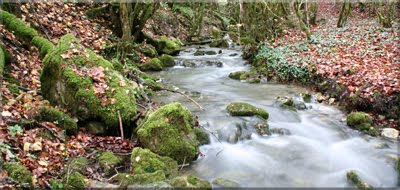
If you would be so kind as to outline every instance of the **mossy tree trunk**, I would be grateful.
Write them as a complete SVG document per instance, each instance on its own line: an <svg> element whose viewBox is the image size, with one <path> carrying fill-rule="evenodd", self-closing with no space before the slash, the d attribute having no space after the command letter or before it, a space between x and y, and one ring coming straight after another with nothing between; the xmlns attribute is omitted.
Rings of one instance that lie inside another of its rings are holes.
<svg viewBox="0 0 400 190"><path fill-rule="evenodd" d="M117 50L118 58L123 64L128 50L127 46L131 43L138 39L141 34L141 32L145 25L147 20L152 16L159 7L159 3L156 3L151 0L140 0L134 2L136 3L131 2L121 1L119 6L119 10L120 24L122 32L122 36L121 41Z"/></svg>
<svg viewBox="0 0 400 190"><path fill-rule="evenodd" d="M308 27L304 21L303 20L303 16L300 10L301 5L302 7L302 2L297 0L293 2L293 9L296 16L298 20L300 29L305 33L308 40L312 39L311 38L311 33Z"/></svg>
<svg viewBox="0 0 400 190"><path fill-rule="evenodd" d="M314 25L318 24L317 23L317 19L318 5L316 2L312 2L310 3L309 4L309 24Z"/></svg>
<svg viewBox="0 0 400 190"><path fill-rule="evenodd" d="M380 0L379 3L377 11L377 15L379 20L379 22L383 27L388 28L392 27L392 22L394 18L396 9L395 2L394 0Z"/></svg>
<svg viewBox="0 0 400 190"><path fill-rule="evenodd" d="M194 12L194 16L191 21L191 26L190 36L193 37L198 37L200 36L203 24L203 20L204 16L206 3L192 3L192 8Z"/></svg>
<svg viewBox="0 0 400 190"><path fill-rule="evenodd" d="M338 28L343 27L347 21L348 18L351 13L352 9L352 6L350 0L345 0L342 5L342 6L339 17L337 25Z"/></svg>

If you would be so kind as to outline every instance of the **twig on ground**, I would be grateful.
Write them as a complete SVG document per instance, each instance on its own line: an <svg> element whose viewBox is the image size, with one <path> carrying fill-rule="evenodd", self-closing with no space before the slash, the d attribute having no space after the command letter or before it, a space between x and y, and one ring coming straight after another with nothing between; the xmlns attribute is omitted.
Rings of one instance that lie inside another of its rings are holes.
<svg viewBox="0 0 400 190"><path fill-rule="evenodd" d="M43 127L52 133L53 137L54 136L62 142L65 142L65 139L64 139L58 135L56 131L53 130L53 129L42 123L38 123L39 126Z"/></svg>
<svg viewBox="0 0 400 190"><path fill-rule="evenodd" d="M185 97L191 101L197 106L198 106L200 110L204 110L204 108L194 100L187 95L182 92L175 90L164 88L160 87L160 90L164 90L169 91L175 93L177 93Z"/></svg>
<svg viewBox="0 0 400 190"><path fill-rule="evenodd" d="M181 164L180 167L179 171L180 171L184 168L182 167L189 165L188 163L187 165L185 164L186 158L185 156L184 158L182 166Z"/></svg>
<svg viewBox="0 0 400 190"><path fill-rule="evenodd" d="M120 130L121 134L121 138L124 139L123 127L122 123L121 114L120 116L120 112L118 109L118 115Z"/></svg>

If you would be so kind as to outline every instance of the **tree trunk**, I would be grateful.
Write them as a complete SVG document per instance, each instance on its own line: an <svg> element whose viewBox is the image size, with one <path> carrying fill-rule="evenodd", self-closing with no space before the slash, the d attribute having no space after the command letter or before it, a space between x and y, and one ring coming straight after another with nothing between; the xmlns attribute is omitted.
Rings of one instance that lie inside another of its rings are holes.
<svg viewBox="0 0 400 190"><path fill-rule="evenodd" d="M303 21L302 16L300 12L300 9L301 3L300 3L297 1L296 0L293 4L293 8L296 16L298 19L299 25L301 30L305 33L308 40L312 39L311 38L311 34L309 29L305 23Z"/></svg>
<svg viewBox="0 0 400 190"><path fill-rule="evenodd" d="M347 21L349 15L351 14L352 8L350 1L351 0L345 0L343 3L339 17L337 25L338 28L339 26L339 28L344 26Z"/></svg>
<svg viewBox="0 0 400 190"><path fill-rule="evenodd" d="M127 47L128 44L132 42L132 19L131 15L132 9L132 5L131 3L121 2L119 12L120 10L120 15L122 34L122 38L120 43L119 43L117 51L118 59L123 63L125 62Z"/></svg>

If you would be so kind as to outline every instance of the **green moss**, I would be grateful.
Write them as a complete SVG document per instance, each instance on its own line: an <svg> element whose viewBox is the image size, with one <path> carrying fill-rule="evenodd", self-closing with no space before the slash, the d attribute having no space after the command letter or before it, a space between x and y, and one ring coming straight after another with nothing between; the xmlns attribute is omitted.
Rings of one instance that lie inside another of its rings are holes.
<svg viewBox="0 0 400 190"><path fill-rule="evenodd" d="M229 46L228 42L226 40L222 39L218 39L216 40L215 40L211 43L208 45L211 47L226 48L230 47Z"/></svg>
<svg viewBox="0 0 400 190"><path fill-rule="evenodd" d="M132 175L125 173L121 173L117 174L117 177L116 177L121 187L125 187L129 185L136 184L150 184L155 182L162 181L166 180L165 174L160 170L159 170L152 173L136 174Z"/></svg>
<svg viewBox="0 0 400 190"><path fill-rule="evenodd" d="M6 87L14 94L19 94L20 91L18 87L14 84L6 84Z"/></svg>
<svg viewBox="0 0 400 190"><path fill-rule="evenodd" d="M160 57L160 61L162 62L162 66L165 67L173 67L175 65L174 58L173 56L164 54Z"/></svg>
<svg viewBox="0 0 400 190"><path fill-rule="evenodd" d="M69 167L70 171L73 171L84 172L86 167L89 163L89 160L87 158L83 157L78 157L80 158L75 158L70 161L68 165L68 169Z"/></svg>
<svg viewBox="0 0 400 190"><path fill-rule="evenodd" d="M247 80L250 76L250 72L246 71L247 72L242 73L239 78L241 80Z"/></svg>
<svg viewBox="0 0 400 190"><path fill-rule="evenodd" d="M348 182L354 185L359 189L364 190L371 190L373 189L370 185L363 181L362 180L355 171L348 171L346 175Z"/></svg>
<svg viewBox="0 0 400 190"><path fill-rule="evenodd" d="M42 93L45 99L49 100L51 104L61 106L65 108L82 121L91 119L103 122L109 127L113 127L114 131L119 131L118 124L119 126L118 116L117 112L120 111L123 124L130 125L130 119L136 115L136 102L133 89L128 84L128 80L119 73L113 69L113 65L102 57L97 55L89 49L84 48L79 44L74 36L68 34L61 38L58 45L51 52L47 54L43 61L45 66L41 75ZM86 70L96 67L100 67L104 68L105 80L109 88L106 89L107 101L103 106L100 98L96 96L93 87L93 80L88 76L79 76L74 72L82 67ZM72 51L72 55L64 59L61 55L70 55ZM121 83L126 85L120 85Z"/></svg>
<svg viewBox="0 0 400 190"><path fill-rule="evenodd" d="M143 71L161 71L163 68L162 63L158 58L154 58L152 59L141 65L140 64L140 69Z"/></svg>
<svg viewBox="0 0 400 190"><path fill-rule="evenodd" d="M131 158L132 168L132 172L134 175L138 174L142 174L153 173L157 171L162 171L165 177L169 178L177 176L178 170L177 171L178 167L177 162L172 159L168 157L163 157L156 154L147 149L138 148L134 148L132 152Z"/></svg>
<svg viewBox="0 0 400 190"><path fill-rule="evenodd" d="M157 110L149 115L148 119L140 127L137 132L140 141L145 147L158 154L164 156L168 156L178 161L178 163L189 162L195 159L197 155L199 142L197 141L196 136L193 130L194 120L192 115L189 110L188 110L179 103L175 102L161 107Z"/></svg>
<svg viewBox="0 0 400 190"><path fill-rule="evenodd" d="M246 73L248 71L235 71L237 72L233 72L229 74L229 78L237 80L240 80L242 75Z"/></svg>
<svg viewBox="0 0 400 190"><path fill-rule="evenodd" d="M247 81L250 83L260 83L261 80L258 78L251 78Z"/></svg>
<svg viewBox="0 0 400 190"><path fill-rule="evenodd" d="M23 166L19 163L15 162L6 162L4 165L4 170L8 172L8 174L11 178L15 180L21 184L28 183L26 184L32 185L32 174L27 168Z"/></svg>
<svg viewBox="0 0 400 190"><path fill-rule="evenodd" d="M5 63L6 62L5 57L5 51L1 45L0 46L0 75L2 76L3 74Z"/></svg>
<svg viewBox="0 0 400 190"><path fill-rule="evenodd" d="M180 45L172 40L164 36L161 36L159 40L159 42L160 52L166 54L171 55L175 55L179 53L180 49Z"/></svg>
<svg viewBox="0 0 400 190"><path fill-rule="evenodd" d="M207 181L203 179L199 178L195 176L189 175L191 176L185 176L177 177L171 180L170 183L174 188L181 188L198 189L196 188L203 189L211 189L211 184Z"/></svg>
<svg viewBox="0 0 400 190"><path fill-rule="evenodd" d="M372 126L372 118L367 113L361 112L351 112L347 117L347 125L352 128L356 130L358 130L370 135L375 136L379 135L379 131Z"/></svg>
<svg viewBox="0 0 400 190"><path fill-rule="evenodd" d="M32 38L38 35L37 31L26 25L25 24L24 22L19 19L14 15L8 12L1 10L0 11L0 19L2 22L2 23L6 28L7 29L11 31L18 37L29 42L33 39Z"/></svg>
<svg viewBox="0 0 400 190"><path fill-rule="evenodd" d="M301 94L303 98L303 100L304 102L309 103L311 102L311 98L312 98L311 94L307 93L303 93Z"/></svg>
<svg viewBox="0 0 400 190"><path fill-rule="evenodd" d="M209 144L210 143L210 139L208 134L201 129L199 128L194 128L194 131L196 135L197 140L199 141L199 145Z"/></svg>
<svg viewBox="0 0 400 190"><path fill-rule="evenodd" d="M40 107L38 112L35 116L34 114L34 119L40 122L44 121L53 122L57 123L57 126L65 130L68 135L72 135L77 133L78 129L77 123L69 116L65 113L57 109L45 106L41 106L43 107Z"/></svg>
<svg viewBox="0 0 400 190"><path fill-rule="evenodd" d="M80 173L76 171L73 172L67 176L66 183L66 189L84 189L85 187L85 177Z"/></svg>
<svg viewBox="0 0 400 190"><path fill-rule="evenodd" d="M54 47L53 43L48 40L44 38L39 36L35 36L32 40L31 43L36 46L39 50L41 56L45 56L48 53L54 49Z"/></svg>
<svg viewBox="0 0 400 190"><path fill-rule="evenodd" d="M265 109L258 108L247 103L241 102L232 102L234 103L230 103L226 108L230 115L235 116L252 116L256 115L259 116L264 119L268 119L269 115L267 111L263 110Z"/></svg>
<svg viewBox="0 0 400 190"><path fill-rule="evenodd" d="M238 183L227 179L221 178L217 178L213 180L212 183L218 185L222 187L232 187L230 188L234 187L236 188L240 187L240 183L239 185Z"/></svg>
<svg viewBox="0 0 400 190"><path fill-rule="evenodd" d="M106 173L108 173L117 166L121 164L122 163L122 159L118 156L114 155L113 153L109 151L104 151L106 152L102 152L98 159L100 165Z"/></svg>
<svg viewBox="0 0 400 190"><path fill-rule="evenodd" d="M151 46L153 45L146 44L146 46L144 47L139 48L139 50L138 51L142 53L148 57L153 58L157 57L158 55L157 51L156 51L155 47Z"/></svg>

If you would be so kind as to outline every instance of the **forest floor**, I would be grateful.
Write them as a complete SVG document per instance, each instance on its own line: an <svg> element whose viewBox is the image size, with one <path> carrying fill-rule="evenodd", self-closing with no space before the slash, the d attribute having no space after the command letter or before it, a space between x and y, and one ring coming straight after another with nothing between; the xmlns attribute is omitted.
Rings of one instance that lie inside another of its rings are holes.
<svg viewBox="0 0 400 190"><path fill-rule="evenodd" d="M6 66L1 86L2 98L2 109L0 117L0 149L6 161L17 159L33 173L34 187L47 188L51 187L50 181L53 179L60 180L61 173L66 172L66 163L74 157L86 157L94 160L95 154L104 150L108 150L121 155L129 155L135 145L128 139L121 139L121 137L109 136L102 137L93 135L82 129L74 136L55 138L49 138L45 135L50 131L57 132L61 131L55 123L45 122L27 127L17 124L25 120L30 120L36 109L42 105L50 105L47 101L42 98L40 91L40 73L43 66L41 58L37 49L26 45L0 24L1 37L6 49L13 57L11 63ZM71 3L53 3L43 3L25 4L20 7L22 19L28 24L42 32L42 36L46 37L55 44L61 36L70 33L76 36L84 46L100 53L106 46L111 32L107 27L107 21L99 19L89 19L85 14L86 10L91 9L90 5L78 5ZM104 175L98 167L88 167L85 170L87 176L92 176L92 179L103 179ZM16 185L14 181L10 181L6 172L2 171L0 175L0 185Z"/></svg>
<svg viewBox="0 0 400 190"><path fill-rule="evenodd" d="M389 106L391 100L396 99L400 99L399 95L400 91L400 53L399 34L400 24L399 20L390 28L386 29L381 27L376 17L369 15L368 10L364 12L358 9L354 9L347 22L343 28L337 28L336 25L339 15L338 8L334 8L335 4L320 4L318 12L318 25L310 27L314 43L305 43L305 34L300 31L296 28L287 30L285 35L277 38L274 42L268 45L275 47L291 47L291 53L295 52L296 56L287 56L286 59L288 63L301 65L310 67L314 73L328 80L335 81L336 85L341 86L345 86L347 90L338 96L355 97L354 94L364 100L366 105L371 105L381 103L382 107ZM387 119L383 116L378 114L372 114L376 124L383 126L398 128L397 120Z"/></svg>

